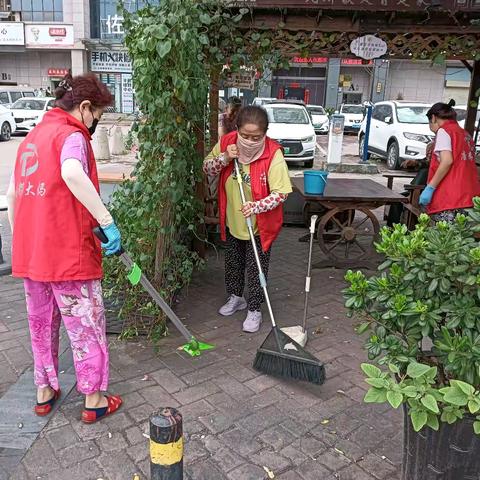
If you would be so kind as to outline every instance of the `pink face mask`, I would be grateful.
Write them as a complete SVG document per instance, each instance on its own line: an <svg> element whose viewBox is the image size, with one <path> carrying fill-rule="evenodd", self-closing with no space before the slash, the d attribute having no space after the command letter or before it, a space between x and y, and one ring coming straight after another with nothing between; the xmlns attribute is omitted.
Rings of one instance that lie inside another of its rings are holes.
<svg viewBox="0 0 480 480"><path fill-rule="evenodd" d="M243 164L249 164L257 160L262 154L264 150L265 146L265 135L261 140L257 141L253 141L245 139L238 134L237 142L237 146L239 151L239 162Z"/></svg>

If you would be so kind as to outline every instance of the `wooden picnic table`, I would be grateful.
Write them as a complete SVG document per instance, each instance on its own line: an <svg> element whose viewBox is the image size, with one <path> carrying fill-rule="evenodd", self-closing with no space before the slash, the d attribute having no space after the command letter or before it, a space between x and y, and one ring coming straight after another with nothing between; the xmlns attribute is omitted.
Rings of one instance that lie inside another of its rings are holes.
<svg viewBox="0 0 480 480"><path fill-rule="evenodd" d="M402 178L411 179L415 178L418 172L404 171L398 171L390 170L392 171L387 171L383 173L383 177L387 178L387 188L392 189L393 189L393 182L395 178Z"/></svg>
<svg viewBox="0 0 480 480"><path fill-rule="evenodd" d="M299 192L305 199L305 208L313 210L310 204L316 204L322 206L322 214L317 225L317 240L321 249L326 254L326 259L313 266L320 268L328 267L347 268L375 268L378 262L378 256L373 248L380 229L379 221L373 210L382 206L397 203L408 203L407 198L380 184L370 179L329 178L323 195L315 195L305 194L303 176L292 178L294 190Z"/></svg>

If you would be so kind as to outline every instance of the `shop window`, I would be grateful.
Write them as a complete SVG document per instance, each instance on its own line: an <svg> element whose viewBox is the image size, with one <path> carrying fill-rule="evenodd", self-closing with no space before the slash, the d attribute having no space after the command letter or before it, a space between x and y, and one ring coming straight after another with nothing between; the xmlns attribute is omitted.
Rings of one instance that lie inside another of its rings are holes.
<svg viewBox="0 0 480 480"><path fill-rule="evenodd" d="M21 12L22 21L36 21L41 22L56 21L63 22L63 5L62 0L12 0L12 11L17 11Z"/></svg>
<svg viewBox="0 0 480 480"><path fill-rule="evenodd" d="M9 98L8 93L4 92L0 92L0 104L6 104L10 103L10 102Z"/></svg>

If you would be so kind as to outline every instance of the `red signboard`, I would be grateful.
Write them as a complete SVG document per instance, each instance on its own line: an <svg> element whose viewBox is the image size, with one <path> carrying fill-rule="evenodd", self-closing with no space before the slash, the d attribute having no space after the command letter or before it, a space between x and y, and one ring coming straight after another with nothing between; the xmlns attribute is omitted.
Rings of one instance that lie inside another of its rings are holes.
<svg viewBox="0 0 480 480"><path fill-rule="evenodd" d="M49 68L48 71L48 76L51 77L57 77L62 78L69 73L69 69L63 68Z"/></svg>
<svg viewBox="0 0 480 480"><path fill-rule="evenodd" d="M300 57L294 57L293 59L293 63L320 63L324 64L328 62L328 58L324 57L310 57L306 58Z"/></svg>
<svg viewBox="0 0 480 480"><path fill-rule="evenodd" d="M328 58L324 57L293 57L293 63L310 64L316 63L325 64L328 62ZM374 61L368 61L360 59L346 58L341 60L341 64L345 66L351 66L372 65Z"/></svg>
<svg viewBox="0 0 480 480"><path fill-rule="evenodd" d="M373 63L372 59L368 61L360 59L353 59L347 58L341 60L341 64L347 66L367 65L372 65Z"/></svg>
<svg viewBox="0 0 480 480"><path fill-rule="evenodd" d="M53 37L66 37L67 33L67 32L66 28L56 27L52 27L50 28L49 29L49 35Z"/></svg>

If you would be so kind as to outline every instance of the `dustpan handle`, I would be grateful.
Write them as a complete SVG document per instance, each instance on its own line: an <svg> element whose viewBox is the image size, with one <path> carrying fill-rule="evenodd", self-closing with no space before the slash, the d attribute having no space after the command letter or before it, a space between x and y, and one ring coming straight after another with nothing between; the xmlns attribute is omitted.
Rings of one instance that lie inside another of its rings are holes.
<svg viewBox="0 0 480 480"><path fill-rule="evenodd" d="M260 284L263 290L272 325L276 329L276 324L270 300L267 289L267 285L266 278L263 271L258 251L254 233L253 229L253 225L251 217L247 217L246 222L257 266L259 273L259 278ZM242 179L238 161L238 159L234 159L234 164L242 202L242 204L246 204L246 199L244 191Z"/></svg>

